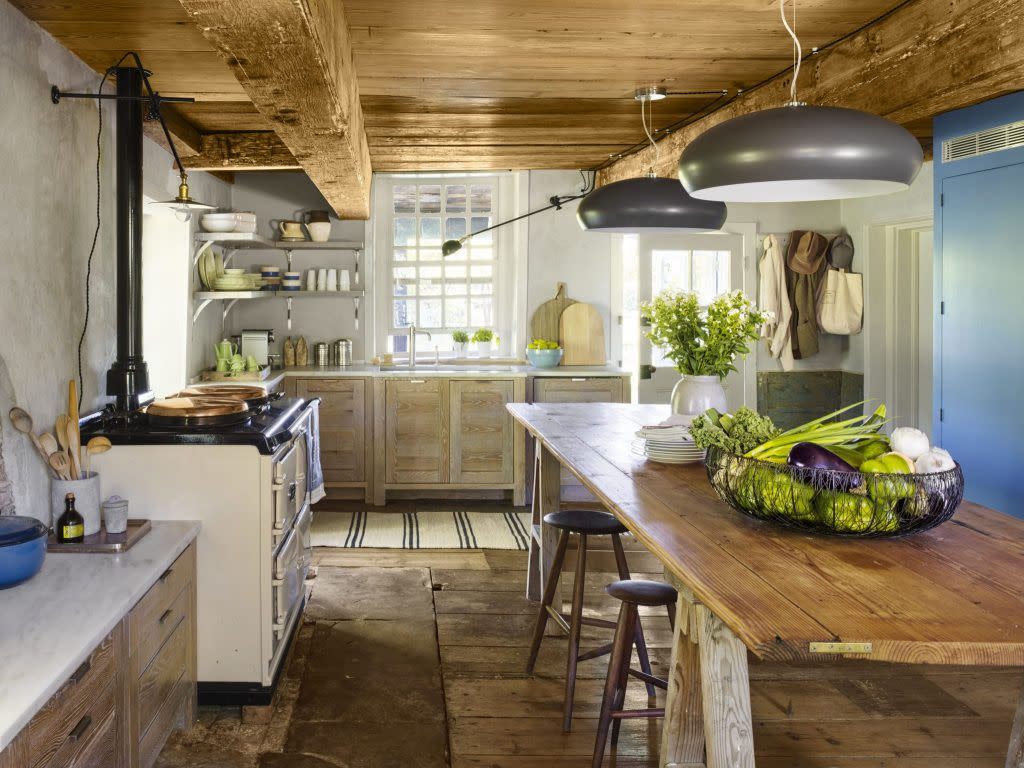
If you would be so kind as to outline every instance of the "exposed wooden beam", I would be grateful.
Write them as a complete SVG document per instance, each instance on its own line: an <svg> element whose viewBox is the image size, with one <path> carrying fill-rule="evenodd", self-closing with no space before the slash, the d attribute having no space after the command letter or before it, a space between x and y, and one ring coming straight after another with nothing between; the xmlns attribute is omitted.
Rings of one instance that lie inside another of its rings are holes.
<svg viewBox="0 0 1024 768"><path fill-rule="evenodd" d="M220 171L298 170L302 167L289 150L274 132L240 132L205 134L201 136L200 153L182 160L188 170Z"/></svg>
<svg viewBox="0 0 1024 768"><path fill-rule="evenodd" d="M850 107L881 115L908 126L949 110L960 108L1024 87L1024 0L916 0L844 41L804 62L798 88L800 100L815 104ZM749 112L782 105L789 98L789 78L787 74L745 94L718 111L668 136L660 142L660 161L654 170L660 176L675 177L678 155L686 145L713 125ZM652 161L653 151L649 148L622 159L598 173L598 185L642 175Z"/></svg>
<svg viewBox="0 0 1024 768"><path fill-rule="evenodd" d="M365 133L349 33L341 2L329 0L180 0L182 7L199 26L204 35L225 58L258 111L269 121L275 132L338 215L344 218L367 219L370 208L371 163Z"/></svg>

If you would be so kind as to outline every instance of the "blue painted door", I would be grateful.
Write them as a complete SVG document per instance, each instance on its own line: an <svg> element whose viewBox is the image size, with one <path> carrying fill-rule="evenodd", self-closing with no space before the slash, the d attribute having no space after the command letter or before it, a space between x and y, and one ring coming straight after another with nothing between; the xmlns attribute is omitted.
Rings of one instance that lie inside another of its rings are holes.
<svg viewBox="0 0 1024 768"><path fill-rule="evenodd" d="M945 312L941 319L941 443L963 466L967 482L966 499L1024 518L1024 163L945 178L942 182L942 287Z"/></svg>

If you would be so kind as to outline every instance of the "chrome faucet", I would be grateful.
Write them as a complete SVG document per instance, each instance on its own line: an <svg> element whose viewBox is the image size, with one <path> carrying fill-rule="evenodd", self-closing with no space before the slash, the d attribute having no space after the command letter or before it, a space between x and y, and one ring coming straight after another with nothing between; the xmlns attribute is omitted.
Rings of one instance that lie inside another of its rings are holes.
<svg viewBox="0 0 1024 768"><path fill-rule="evenodd" d="M410 324L407 329L409 341L408 346L409 353L408 366L411 369L415 367L416 359L416 338L418 334L425 334L429 340L433 340L430 331L419 331L414 324Z"/></svg>

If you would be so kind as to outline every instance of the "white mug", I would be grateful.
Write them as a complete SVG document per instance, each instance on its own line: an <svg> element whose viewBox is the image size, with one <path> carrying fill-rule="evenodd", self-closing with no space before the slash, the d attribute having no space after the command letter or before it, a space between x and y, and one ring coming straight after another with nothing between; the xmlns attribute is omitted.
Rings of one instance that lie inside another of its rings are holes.
<svg viewBox="0 0 1024 768"><path fill-rule="evenodd" d="M347 291L351 290L350 273L348 269L341 269L340 272L340 282L339 289L342 291Z"/></svg>
<svg viewBox="0 0 1024 768"><path fill-rule="evenodd" d="M330 268L327 273L326 290L331 291L338 291L338 273L336 269Z"/></svg>
<svg viewBox="0 0 1024 768"><path fill-rule="evenodd" d="M327 291L327 268L319 268L317 275L316 289L319 291Z"/></svg>
<svg viewBox="0 0 1024 768"><path fill-rule="evenodd" d="M308 269L306 277L306 290L311 291L316 291L316 269Z"/></svg>

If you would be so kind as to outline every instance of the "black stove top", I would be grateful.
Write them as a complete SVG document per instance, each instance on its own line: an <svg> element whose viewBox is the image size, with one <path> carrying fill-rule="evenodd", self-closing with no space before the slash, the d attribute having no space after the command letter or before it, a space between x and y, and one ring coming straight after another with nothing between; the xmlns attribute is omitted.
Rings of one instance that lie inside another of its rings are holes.
<svg viewBox="0 0 1024 768"><path fill-rule="evenodd" d="M105 436L115 445L134 444L165 445L174 444L197 445L253 445L262 454L270 455L293 438L291 428L305 408L306 400L299 398L281 398L254 412L243 421L229 425L193 427L172 427L150 423L143 413L136 411L125 414L107 410L88 415L82 422L83 443L93 436Z"/></svg>

